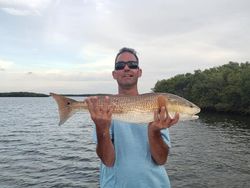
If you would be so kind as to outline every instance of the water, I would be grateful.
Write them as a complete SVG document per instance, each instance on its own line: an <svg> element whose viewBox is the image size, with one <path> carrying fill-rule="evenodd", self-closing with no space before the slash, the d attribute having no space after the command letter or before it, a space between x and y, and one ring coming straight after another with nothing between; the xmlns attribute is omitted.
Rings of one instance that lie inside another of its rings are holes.
<svg viewBox="0 0 250 188"><path fill-rule="evenodd" d="M92 141L92 132L93 124L90 119L86 114L77 114L64 125L60 127L57 126L58 120L57 107L54 101L50 98L0 98L0 188L30 187L34 188L47 187L80 187L85 188L98 187L99 169L99 160L95 153L95 145ZM180 123L170 130L172 145L171 152L166 167L173 188L188 187L196 188L212 187L239 188L250 187L250 117L244 117L221 116L213 115L202 115L199 120Z"/></svg>

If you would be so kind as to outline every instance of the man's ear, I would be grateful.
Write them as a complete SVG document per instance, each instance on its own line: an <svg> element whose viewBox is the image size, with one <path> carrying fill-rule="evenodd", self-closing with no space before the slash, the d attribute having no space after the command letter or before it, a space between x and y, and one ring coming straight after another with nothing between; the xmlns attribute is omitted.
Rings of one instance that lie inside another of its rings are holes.
<svg viewBox="0 0 250 188"><path fill-rule="evenodd" d="M117 79L117 76L115 71L112 71L112 75L115 80Z"/></svg>
<svg viewBox="0 0 250 188"><path fill-rule="evenodd" d="M138 72L139 70L138 77L140 77L142 76L142 69L139 68Z"/></svg>

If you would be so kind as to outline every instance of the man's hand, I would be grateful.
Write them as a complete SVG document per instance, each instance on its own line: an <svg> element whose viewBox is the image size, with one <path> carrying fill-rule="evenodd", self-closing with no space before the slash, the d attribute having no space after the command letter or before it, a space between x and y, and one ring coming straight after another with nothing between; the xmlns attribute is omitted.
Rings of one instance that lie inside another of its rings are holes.
<svg viewBox="0 0 250 188"><path fill-rule="evenodd" d="M178 122L179 118L179 114L177 112L175 115L173 119L169 116L167 109L164 106L160 108L160 112L159 110L156 110L154 113L154 121L150 123L149 122L148 130L148 134L150 149L151 155L155 162L159 165L164 165L167 160L169 149L168 145L164 142L162 137L161 134L161 129L169 128L170 127Z"/></svg>
<svg viewBox="0 0 250 188"><path fill-rule="evenodd" d="M150 123L149 124L149 129L153 131L158 131L162 129L169 128L173 125L177 123L179 119L179 115L177 112L174 117L175 118L171 118L169 115L166 107L161 107L160 110L155 110L154 113L154 121Z"/></svg>
<svg viewBox="0 0 250 188"><path fill-rule="evenodd" d="M91 97L87 99L86 100L91 117L94 122L96 126L97 144L96 152L99 157L105 165L110 167L114 165L115 159L115 152L113 144L110 136L109 129L111 125L111 121L113 109L113 107L110 102L110 100L108 96L106 96L104 100L104 102L103 106L98 105L98 98L96 97Z"/></svg>
<svg viewBox="0 0 250 188"><path fill-rule="evenodd" d="M98 97L90 97L86 99L86 100L91 117L95 124L97 129L103 133L109 130L111 123L113 108L113 107L110 102L110 100L108 96L105 96L104 103L102 106L98 105Z"/></svg>

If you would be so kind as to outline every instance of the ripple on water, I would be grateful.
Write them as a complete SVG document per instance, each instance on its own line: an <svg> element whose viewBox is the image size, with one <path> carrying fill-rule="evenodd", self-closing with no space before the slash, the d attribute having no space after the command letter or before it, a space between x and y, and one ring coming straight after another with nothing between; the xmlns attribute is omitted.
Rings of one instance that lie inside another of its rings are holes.
<svg viewBox="0 0 250 188"><path fill-rule="evenodd" d="M69 120L62 126L58 126L58 120L57 107L54 101L50 98L5 98L3 101L0 97L0 172L0 187L12 188L29 187L35 188L46 187L70 187L85 188L98 187L99 171L99 160L95 153L95 145L92 140L92 135L93 127L89 117L84 114L78 114ZM245 119L228 116L202 115L199 120L180 123L176 126L170 129L172 147L166 168L170 177L171 185L175 188L190 187L194 188L207 187L219 187L226 188L235 187L248 188L250 184L250 141L250 119Z"/></svg>

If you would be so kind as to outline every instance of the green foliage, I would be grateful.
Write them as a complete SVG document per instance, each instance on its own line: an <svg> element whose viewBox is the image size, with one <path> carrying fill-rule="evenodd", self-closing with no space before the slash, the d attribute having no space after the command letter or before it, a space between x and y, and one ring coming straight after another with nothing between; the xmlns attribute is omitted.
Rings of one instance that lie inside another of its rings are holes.
<svg viewBox="0 0 250 188"><path fill-rule="evenodd" d="M25 92L9 92L7 93L0 93L0 97L48 97L49 95L39 93Z"/></svg>
<svg viewBox="0 0 250 188"><path fill-rule="evenodd" d="M193 102L202 108L206 110L229 112L241 113L246 114L250 114L250 66L249 62L244 63L229 62L229 63L221 66L208 69L203 71L197 70L192 74L188 73L179 75L169 79L165 79L157 82L152 90L155 92L167 92L176 94L185 98Z"/></svg>

